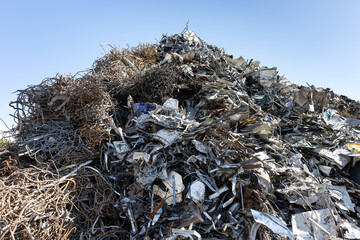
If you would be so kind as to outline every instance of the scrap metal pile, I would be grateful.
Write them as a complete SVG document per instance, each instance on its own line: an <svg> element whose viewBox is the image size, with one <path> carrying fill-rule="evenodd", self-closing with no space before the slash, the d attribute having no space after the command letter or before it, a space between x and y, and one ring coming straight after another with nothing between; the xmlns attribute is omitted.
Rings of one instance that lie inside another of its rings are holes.
<svg viewBox="0 0 360 240"><path fill-rule="evenodd" d="M0 200L0 238L9 239L294 239L360 239L360 204L359 167L357 162L360 158L360 103L334 93L328 89L298 86L279 75L276 68L260 67L260 62L234 58L222 49L209 45L189 30L178 34L166 36L156 45L145 44L121 51L111 46L111 51L95 62L92 69L81 76L58 76L18 92L18 99L10 104L15 108L14 117L18 124L14 132L15 142L0 155Z"/></svg>

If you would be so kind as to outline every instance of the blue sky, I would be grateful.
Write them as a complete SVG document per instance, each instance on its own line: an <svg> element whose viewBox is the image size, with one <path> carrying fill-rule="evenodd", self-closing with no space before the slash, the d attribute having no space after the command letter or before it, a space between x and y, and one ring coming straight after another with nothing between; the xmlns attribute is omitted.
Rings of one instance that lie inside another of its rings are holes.
<svg viewBox="0 0 360 240"><path fill-rule="evenodd" d="M16 98L14 91L25 88L29 85L39 84L44 78L54 76L58 73L73 73L90 68L93 62L105 54L99 44L109 43L122 48L128 45L133 46L141 42L155 43L165 34L180 33L189 19L189 28L205 41L223 48L235 57L242 56L247 59L261 60L262 65L270 67L277 66L280 74L285 76L294 83L302 85L310 84L320 87L329 87L337 93L346 95L360 101L360 80L359 76L360 56L360 0L305 0L221 1L113 1L109 0L95 1L90 0L84 1L68 0L56 1L8 1L0 0L0 79L2 85L0 89L0 117L10 125L14 122L8 115L14 111L7 104Z"/></svg>

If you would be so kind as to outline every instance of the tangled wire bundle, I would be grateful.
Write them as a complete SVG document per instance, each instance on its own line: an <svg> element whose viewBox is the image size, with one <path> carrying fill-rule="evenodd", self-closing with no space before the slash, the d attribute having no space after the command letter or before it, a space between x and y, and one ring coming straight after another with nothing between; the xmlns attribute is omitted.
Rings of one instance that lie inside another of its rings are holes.
<svg viewBox="0 0 360 240"><path fill-rule="evenodd" d="M73 207L72 200L76 184L72 178L69 178L59 182L59 176L44 168L30 167L31 168L20 169L8 176L0 179L0 239L66 239L69 234L76 229L73 228L73 220L71 213Z"/></svg>
<svg viewBox="0 0 360 240"><path fill-rule="evenodd" d="M19 91L18 100L10 104L15 110L15 119L18 123L18 133L17 138L19 145L23 147L23 151L27 152L37 159L42 161L50 158L57 160L70 159L75 160L99 154L101 142L109 137L109 130L113 122L111 115L112 114L113 104L109 95L99 81L90 80L85 77L77 79L71 76L59 76L55 78L48 79L38 85Z"/></svg>
<svg viewBox="0 0 360 240"><path fill-rule="evenodd" d="M112 86L123 85L121 86L127 85L132 82L128 80L133 76L137 74L148 68L154 64L158 62L158 57L156 51L156 46L152 44L139 44L138 46L126 49L120 50L110 45L111 51L102 58L94 62L93 70L90 75L93 78L101 81L109 87L108 90L111 90Z"/></svg>

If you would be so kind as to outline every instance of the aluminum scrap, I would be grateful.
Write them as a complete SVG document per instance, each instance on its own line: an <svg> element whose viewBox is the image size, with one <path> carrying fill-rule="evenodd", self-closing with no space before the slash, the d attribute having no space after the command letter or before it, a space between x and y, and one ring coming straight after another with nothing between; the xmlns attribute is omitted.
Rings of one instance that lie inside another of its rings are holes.
<svg viewBox="0 0 360 240"><path fill-rule="evenodd" d="M40 89L45 89L45 99L30 106L46 106L50 108L18 121L26 130L20 137L21 156L40 158L60 156L63 162L85 158L93 160L85 169L94 171L102 177L98 179L83 173L85 183L78 180L87 190L73 193L77 206L88 206L86 213L95 219L76 219L76 224L93 226L93 232L74 233L74 239L109 239L284 239L307 238L311 239L348 238L359 236L360 206L359 146L360 132L360 103L336 94L328 89L293 84L283 76L278 75L277 68L262 67L258 61L235 58L223 49L207 43L187 28L183 33L163 36L159 43L148 49L143 46L122 51L113 50L98 62L91 72L74 83L80 83L84 80L94 84L93 89L104 91L93 97L106 97L106 106L85 102L91 111L87 116L75 116L71 115L80 104L68 109L63 96L53 97L60 92L70 95L69 102L74 96L60 88L68 82L58 79L55 90L51 91L51 83L27 90L20 100L28 99ZM55 112L66 118L58 129L69 129L80 136L73 137L52 132L44 135L43 122L55 122ZM61 136L67 150L57 149L52 147ZM108 190L94 188L100 180L105 180ZM91 125L80 122L92 118ZM29 127L42 123L35 129ZM79 197L84 200L80 203L76 202ZM33 134L25 135L28 130ZM27 122L34 119L39 122ZM54 99L48 106L49 99Z"/></svg>

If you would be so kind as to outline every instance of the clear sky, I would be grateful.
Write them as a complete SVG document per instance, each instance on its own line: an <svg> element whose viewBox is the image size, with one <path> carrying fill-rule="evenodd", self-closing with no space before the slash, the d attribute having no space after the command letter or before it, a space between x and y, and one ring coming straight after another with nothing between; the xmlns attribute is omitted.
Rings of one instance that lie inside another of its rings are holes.
<svg viewBox="0 0 360 240"><path fill-rule="evenodd" d="M262 65L270 67L277 66L280 74L285 76L294 83L302 85L310 84L320 87L328 87L338 93L360 101L360 0L295 0L199 1L115 1L107 0L97 1L87 0L35 1L0 0L0 78L1 82L0 93L0 117L10 125L14 122L8 115L14 111L7 104L16 98L14 91L25 88L29 85L39 84L44 78L54 76L58 73L73 73L90 68L93 62L105 54L99 44L109 43L122 48L128 45L133 46L141 42L156 43L165 34L181 33L189 19L189 28L205 41L223 48L235 57L242 56L247 59L261 60Z"/></svg>

